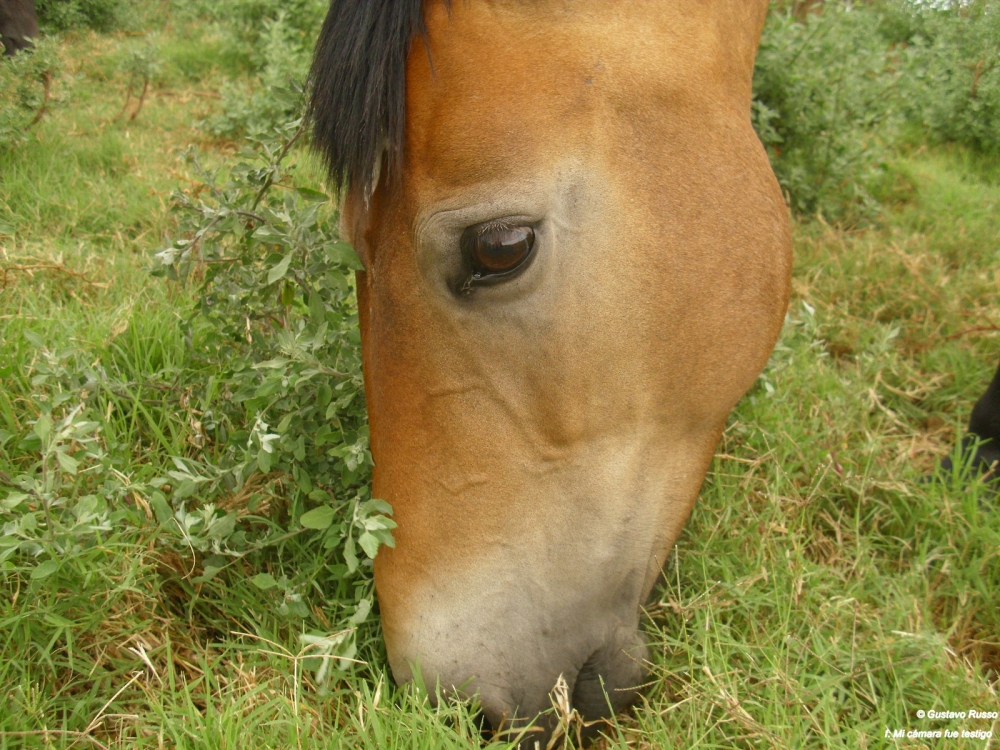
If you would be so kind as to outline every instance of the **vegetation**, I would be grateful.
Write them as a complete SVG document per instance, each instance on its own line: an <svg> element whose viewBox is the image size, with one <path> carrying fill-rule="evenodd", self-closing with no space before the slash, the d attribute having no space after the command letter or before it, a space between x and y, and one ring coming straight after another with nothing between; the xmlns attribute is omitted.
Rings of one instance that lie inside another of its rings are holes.
<svg viewBox="0 0 1000 750"><path fill-rule="evenodd" d="M420 690L393 687L382 650L370 575L371 558L391 539L391 509L371 497L350 249L336 238L336 214L300 132L298 90L322 1L245 0L137 6L76 0L55 7L131 9L131 29L158 29L142 38L108 31L125 22L49 24L50 44L0 71L0 404L0 747L360 747L478 747L473 706L429 706ZM772 15L757 70L755 120L796 211L794 297L785 332L766 372L732 417L695 512L647 614L654 673L639 707L609 730L608 747L922 746L883 738L886 728L1000 730L1000 722L918 720L916 710L996 710L1000 654L1000 509L988 487L960 472L922 481L951 449L996 363L1000 304L1000 177L996 157L996 2L937 8L900 1L850 8L803 3Z"/></svg>
<svg viewBox="0 0 1000 750"><path fill-rule="evenodd" d="M88 28L106 32L140 24L139 3L134 0L35 0L39 21L43 30L55 32L81 28Z"/></svg>
<svg viewBox="0 0 1000 750"><path fill-rule="evenodd" d="M883 203L893 201L901 185L892 158L902 144L918 146L926 141L964 144L985 155L1000 158L1000 3L993 0L936 3L917 0L886 0L870 5L800 0L783 12L773 12L764 33L755 76L754 123L772 158L775 170L794 210L805 215L818 214L842 224L856 224L877 218Z"/></svg>

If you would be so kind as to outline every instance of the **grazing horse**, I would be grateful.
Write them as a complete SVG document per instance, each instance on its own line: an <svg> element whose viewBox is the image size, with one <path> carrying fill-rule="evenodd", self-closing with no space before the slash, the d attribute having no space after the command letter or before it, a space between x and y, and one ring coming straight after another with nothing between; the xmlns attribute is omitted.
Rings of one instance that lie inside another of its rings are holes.
<svg viewBox="0 0 1000 750"><path fill-rule="evenodd" d="M759 375L779 334L789 297L791 250L788 210L750 119L753 66L769 0L334 0L319 39L310 80L314 139L343 195L342 228L363 262L357 286L376 495L392 503L398 524L395 549L382 549L374 565L390 666L399 683L420 675L428 684L478 698L493 729L516 727L549 707L552 687L564 683L573 707L587 720L607 717L629 702L643 680L645 651L638 615L692 509L730 410ZM552 729L543 724L526 748Z"/></svg>
<svg viewBox="0 0 1000 750"><path fill-rule="evenodd" d="M4 47L5 56L12 56L17 52L30 46L32 40L38 37L39 31L35 4L35 0L0 0L0 39Z"/></svg>

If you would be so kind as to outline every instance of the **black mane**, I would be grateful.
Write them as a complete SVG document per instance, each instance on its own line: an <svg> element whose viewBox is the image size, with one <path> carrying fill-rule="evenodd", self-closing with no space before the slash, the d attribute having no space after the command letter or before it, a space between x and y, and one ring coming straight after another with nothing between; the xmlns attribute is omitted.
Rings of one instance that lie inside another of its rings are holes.
<svg viewBox="0 0 1000 750"><path fill-rule="evenodd" d="M425 36L422 0L332 0L317 43L309 79L310 97L308 115L312 122L314 146L322 153L332 182L338 187L361 188L366 194L373 189L373 176L385 150L390 174L397 174L400 167L404 134L407 56L414 37Z"/></svg>

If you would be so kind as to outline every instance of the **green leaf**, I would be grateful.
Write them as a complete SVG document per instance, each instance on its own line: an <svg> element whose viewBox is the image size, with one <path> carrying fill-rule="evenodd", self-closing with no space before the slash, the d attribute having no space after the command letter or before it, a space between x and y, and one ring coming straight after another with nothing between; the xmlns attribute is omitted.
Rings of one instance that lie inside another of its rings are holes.
<svg viewBox="0 0 1000 750"><path fill-rule="evenodd" d="M333 523L336 514L333 508L329 506L322 506L304 513L299 520L301 525L305 528L319 530L323 530L329 527Z"/></svg>
<svg viewBox="0 0 1000 750"><path fill-rule="evenodd" d="M326 311L322 296L316 292L309 295L309 302L310 316L315 323L324 323Z"/></svg>
<svg viewBox="0 0 1000 750"><path fill-rule="evenodd" d="M289 253L276 265L269 270L267 277L267 284L269 285L283 278L288 270L293 256Z"/></svg>
<svg viewBox="0 0 1000 750"><path fill-rule="evenodd" d="M32 532L37 529L38 525L36 513L30 512L22 514L20 521L20 527L23 532Z"/></svg>
<svg viewBox="0 0 1000 750"><path fill-rule="evenodd" d="M353 537L348 536L345 542L344 549L344 557L349 573L353 574L358 568L358 559L355 550L355 543Z"/></svg>
<svg viewBox="0 0 1000 750"><path fill-rule="evenodd" d="M67 453L58 450L56 453L57 460L63 471L74 476L77 474L79 462Z"/></svg>
<svg viewBox="0 0 1000 750"><path fill-rule="evenodd" d="M28 434L19 442L18 447L21 450L28 452L37 452L41 450L42 446L42 441L34 432Z"/></svg>
<svg viewBox="0 0 1000 750"><path fill-rule="evenodd" d="M256 398L266 398L272 395L282 387L282 378L279 376L269 376L269 379L265 380L257 389L254 396Z"/></svg>
<svg viewBox="0 0 1000 750"><path fill-rule="evenodd" d="M23 333L25 339L37 350L42 350L46 349L44 341L40 335L30 330L25 330Z"/></svg>
<svg viewBox="0 0 1000 750"><path fill-rule="evenodd" d="M57 560L50 559L41 563L33 569L30 576L31 580L40 580L50 576L59 570L61 563Z"/></svg>
<svg viewBox="0 0 1000 750"><path fill-rule="evenodd" d="M299 188L295 191L304 199L310 201L320 202L329 200L329 196L323 192L307 188Z"/></svg>
<svg viewBox="0 0 1000 750"><path fill-rule="evenodd" d="M272 227L267 225L264 225L257 228L254 232L254 238L264 242L272 244L285 239L287 234Z"/></svg>
<svg viewBox="0 0 1000 750"><path fill-rule="evenodd" d="M79 499L72 511L78 520L83 519L93 518L97 512L100 504L99 498L95 495L85 495Z"/></svg>
<svg viewBox="0 0 1000 750"><path fill-rule="evenodd" d="M367 619L372 607L372 601L366 598L359 601L357 607L356 612L349 618L350 624L359 625Z"/></svg>
<svg viewBox="0 0 1000 750"><path fill-rule="evenodd" d="M377 537L369 531L365 531L359 536L358 543L369 558L373 559L376 557L379 546L379 541Z"/></svg>
<svg viewBox="0 0 1000 750"><path fill-rule="evenodd" d="M373 512L375 512L391 516L393 512L391 505L387 502L381 499L373 498L365 504L370 507Z"/></svg>
<svg viewBox="0 0 1000 750"><path fill-rule="evenodd" d="M12 510L19 506L23 501L29 498L28 494L20 492L12 492L0 503L0 507L6 510Z"/></svg>
<svg viewBox="0 0 1000 750"><path fill-rule="evenodd" d="M262 450L257 455L256 461L259 470L264 474L270 473L271 466L272 454L266 452Z"/></svg>
<svg viewBox="0 0 1000 750"><path fill-rule="evenodd" d="M174 491L174 497L179 500L184 499L193 495L198 491L199 482L189 479L184 479Z"/></svg>
<svg viewBox="0 0 1000 750"><path fill-rule="evenodd" d="M211 581L228 564L226 558L220 555L209 555L203 562L203 574L193 579L193 583L203 583Z"/></svg>
<svg viewBox="0 0 1000 750"><path fill-rule="evenodd" d="M43 414L38 417L31 431L39 437L43 443L51 432L52 424L53 424L51 419L47 414Z"/></svg>
<svg viewBox="0 0 1000 750"><path fill-rule="evenodd" d="M207 532L208 537L217 540L223 540L229 537L235 529L236 521L236 513L232 512L218 518L213 519L213 521Z"/></svg>
<svg viewBox="0 0 1000 750"><path fill-rule="evenodd" d="M352 270L363 270L363 265L359 258L351 245L345 242L339 241L331 243L327 247L327 254L330 261L336 264L343 265Z"/></svg>
<svg viewBox="0 0 1000 750"><path fill-rule="evenodd" d="M165 496L161 492L155 491L150 496L149 503L158 522L162 525L170 523L173 518L173 510L166 500Z"/></svg>
<svg viewBox="0 0 1000 750"><path fill-rule="evenodd" d="M313 490L313 488L309 474L302 470L300 470L295 477L295 480L300 491L307 495Z"/></svg>
<svg viewBox="0 0 1000 750"><path fill-rule="evenodd" d="M222 569L222 567L213 566L206 564L204 567L202 575L196 577L192 579L192 582L197 583L205 583L211 581Z"/></svg>
<svg viewBox="0 0 1000 750"><path fill-rule="evenodd" d="M317 403L320 408L325 408L330 402L332 398L332 389L327 383L323 383L319 388L317 392Z"/></svg>
<svg viewBox="0 0 1000 750"><path fill-rule="evenodd" d="M262 590L268 590L277 586L279 584L272 575L268 573L261 573L252 577L250 580L253 585Z"/></svg>

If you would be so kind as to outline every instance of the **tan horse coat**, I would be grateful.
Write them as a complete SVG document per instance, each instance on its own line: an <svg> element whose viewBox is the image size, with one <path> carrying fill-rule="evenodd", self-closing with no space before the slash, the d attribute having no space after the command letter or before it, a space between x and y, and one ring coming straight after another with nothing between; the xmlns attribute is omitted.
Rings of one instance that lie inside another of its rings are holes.
<svg viewBox="0 0 1000 750"><path fill-rule="evenodd" d="M373 492L395 508L397 547L377 555L376 580L390 661L397 680L408 680L417 664L426 683L478 694L494 727L516 715L530 717L549 706L548 694L561 674L585 717L601 717L629 701L643 675L639 612L692 508L728 414L764 366L782 324L789 292L790 244L786 206L750 121L751 73L768 0L457 0L425 3L429 51L415 42L408 59L405 150L401 180L382 179L369 202L357 189L346 197L344 225L367 267L358 277L365 370L375 469ZM462 261L457 240L468 225L504 217L536 228L531 266L510 281L459 296L452 285Z"/></svg>

